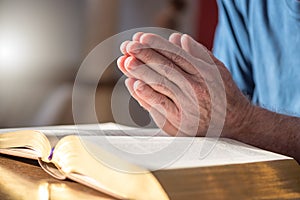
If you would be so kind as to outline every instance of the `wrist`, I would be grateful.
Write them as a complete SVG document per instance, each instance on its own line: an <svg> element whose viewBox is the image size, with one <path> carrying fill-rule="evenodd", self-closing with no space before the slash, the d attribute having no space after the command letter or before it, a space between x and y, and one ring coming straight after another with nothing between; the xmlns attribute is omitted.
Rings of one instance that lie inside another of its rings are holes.
<svg viewBox="0 0 300 200"><path fill-rule="evenodd" d="M249 131L249 130L255 122L254 123L255 117L257 112L260 112L261 107L260 109L258 106L252 105L248 100L244 105L240 105L236 110L235 112L230 112L228 116L227 114L226 120L228 123L225 122L224 131L223 137L225 137L238 140L242 134Z"/></svg>
<svg viewBox="0 0 300 200"><path fill-rule="evenodd" d="M261 108L257 106L250 104L244 112L240 119L241 119L238 125L237 130L232 136L232 140L233 139L239 140L245 136L246 133L251 134L253 127L256 123L255 120L257 120L256 116L260 115L257 113L261 112Z"/></svg>
<svg viewBox="0 0 300 200"><path fill-rule="evenodd" d="M237 128L238 131L233 134L231 138L237 140L242 141L246 140L251 143L257 140L257 137L262 137L262 135L268 135L273 132L276 128L277 122L278 121L276 117L275 113L269 111L261 107L252 105L247 108L247 112L245 112L244 118L240 122L238 129ZM263 139L264 138L261 138L261 143Z"/></svg>

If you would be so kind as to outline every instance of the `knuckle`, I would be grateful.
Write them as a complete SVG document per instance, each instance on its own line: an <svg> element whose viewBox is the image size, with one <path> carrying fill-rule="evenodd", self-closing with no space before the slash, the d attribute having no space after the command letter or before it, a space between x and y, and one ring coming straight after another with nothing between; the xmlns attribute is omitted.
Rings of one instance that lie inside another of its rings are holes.
<svg viewBox="0 0 300 200"><path fill-rule="evenodd" d="M150 102L154 104L152 105L161 105L164 100L162 96L158 96L154 98L152 98L152 102Z"/></svg>
<svg viewBox="0 0 300 200"><path fill-rule="evenodd" d="M143 54L142 55L144 60L148 62L152 60L153 56L153 54L150 49L144 49Z"/></svg>
<svg viewBox="0 0 300 200"><path fill-rule="evenodd" d="M155 105L160 104L160 103L162 100L161 96L159 96L155 98L152 98L152 103Z"/></svg>
<svg viewBox="0 0 300 200"><path fill-rule="evenodd" d="M165 78L164 77L160 77L160 78L153 80L152 83L153 85L158 87L159 88L165 87L164 86L165 82Z"/></svg>
<svg viewBox="0 0 300 200"><path fill-rule="evenodd" d="M183 59L184 60L182 56L179 54L172 54L171 56L171 60L175 62L176 63L182 63Z"/></svg>
<svg viewBox="0 0 300 200"><path fill-rule="evenodd" d="M159 91L163 91L163 92L166 96L170 97L172 96L172 92L171 92L172 90L170 86L169 85L168 79L167 81L164 77L157 85L156 87L157 87Z"/></svg>
<svg viewBox="0 0 300 200"><path fill-rule="evenodd" d="M164 62L162 64L161 68L164 76L173 76L171 75L175 73L175 68L176 68L174 63L172 61L168 60L164 60Z"/></svg>

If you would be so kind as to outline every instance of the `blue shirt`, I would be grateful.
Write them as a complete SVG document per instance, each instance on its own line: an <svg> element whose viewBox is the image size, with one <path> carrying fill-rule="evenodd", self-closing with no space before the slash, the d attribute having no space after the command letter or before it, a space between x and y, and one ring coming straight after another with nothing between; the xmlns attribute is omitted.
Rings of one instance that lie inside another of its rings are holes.
<svg viewBox="0 0 300 200"><path fill-rule="evenodd" d="M214 55L223 62L228 68L241 91L249 97L253 103L260 106L276 112L296 116L300 116L300 1L296 0L218 0L219 14L219 23L216 32L214 44Z"/></svg>

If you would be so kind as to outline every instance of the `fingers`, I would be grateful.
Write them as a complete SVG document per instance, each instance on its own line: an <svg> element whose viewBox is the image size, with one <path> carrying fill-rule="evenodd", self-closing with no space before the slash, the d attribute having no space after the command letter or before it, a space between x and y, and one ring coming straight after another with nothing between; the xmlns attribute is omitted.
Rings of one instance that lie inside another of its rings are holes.
<svg viewBox="0 0 300 200"><path fill-rule="evenodd" d="M129 77L133 77L136 79L142 80L149 85L155 90L160 93L170 98L171 99L178 105L177 99L180 98L181 93L179 88L173 83L156 72L140 61L133 57L128 57L124 62L125 71L129 74Z"/></svg>
<svg viewBox="0 0 300 200"><path fill-rule="evenodd" d="M225 67L219 67L224 65L215 57L214 56L211 51L210 51L204 46L196 41L190 36L186 34L183 34L181 38L181 44L183 49L199 60L199 62L206 62L202 65L205 66L205 63L210 64L205 68L206 69L201 71L201 76L205 79L206 83L211 82L216 82L216 80L220 80L217 77L220 72L217 70L226 70Z"/></svg>
<svg viewBox="0 0 300 200"><path fill-rule="evenodd" d="M143 87L143 83L140 81L135 80L137 79L128 78L127 80L126 78L125 84L131 95L137 100L140 105L150 113L152 117L156 124L166 132L168 133L172 133L175 136L178 131L178 129L169 122L166 117L166 113L163 113L163 115L160 111L165 109L162 107L158 105L160 104L152 105L152 106L149 104L138 95L140 93L138 90L139 87ZM151 90L151 88L149 87L145 90L149 89ZM151 91L150 91L146 93L150 93ZM142 85L142 86L140 85L141 83ZM137 82L136 84L134 83Z"/></svg>
<svg viewBox="0 0 300 200"><path fill-rule="evenodd" d="M124 55L128 55L127 50L126 52L126 48L128 44L130 41L128 40L124 41L120 46L120 50ZM142 32L138 32L134 34L132 38L132 41L139 41L140 37L145 33Z"/></svg>
<svg viewBox="0 0 300 200"><path fill-rule="evenodd" d="M155 49L159 53L175 63L179 68L188 73L193 74L197 74L199 69L192 65L190 57L193 57L210 64L215 64L215 58L209 50L204 46L193 39L193 38L186 34L182 35L178 33L171 34L168 41L161 37L157 35L149 33L138 32L133 36L133 40L137 43L139 42L145 45L144 47L139 47L142 48L147 47ZM131 53L135 55L139 53L139 51L133 52L134 48L138 48L129 41L124 41L120 47L123 54L127 55ZM132 48L128 48L129 45Z"/></svg>
<svg viewBox="0 0 300 200"><path fill-rule="evenodd" d="M184 71L173 62L167 58L150 48L135 41L128 43L126 50L128 54L136 58L147 65L148 67L167 79L172 82L179 87L182 83L184 81L186 81L186 77L189 75L184 72Z"/></svg>
<svg viewBox="0 0 300 200"><path fill-rule="evenodd" d="M132 38L133 41L139 41L141 36L145 33L142 32L138 32L134 34Z"/></svg>
<svg viewBox="0 0 300 200"><path fill-rule="evenodd" d="M206 62L210 64L214 64L212 57L211 57L212 55L208 49L204 46L193 39L193 38L186 34L182 35L180 39L181 39L180 43L182 48L193 56Z"/></svg>
<svg viewBox="0 0 300 200"><path fill-rule="evenodd" d="M140 38L140 43L148 46L155 50L168 59L173 62L178 66L184 71L189 74L197 74L198 72L197 68L190 62L192 62L194 58L180 47L171 43L167 40L157 35L149 33L144 33ZM128 44L127 47L127 52L130 52L130 49Z"/></svg>
<svg viewBox="0 0 300 200"><path fill-rule="evenodd" d="M133 87L135 92L140 99L141 99L149 105L151 105L151 109L153 107L155 108L160 107L162 108L159 112L164 115L169 119L174 118L174 116L178 116L178 112L179 112L175 104L168 98L166 96L159 93L154 90L146 84L139 80L135 80ZM149 108L146 110L151 111Z"/></svg>
<svg viewBox="0 0 300 200"><path fill-rule="evenodd" d="M140 98L138 97L134 89L134 84L136 80L137 82L137 79L132 78L128 78L125 80L125 84L129 92L139 103L144 109L149 110L151 109L151 105L150 105Z"/></svg>
<svg viewBox="0 0 300 200"><path fill-rule="evenodd" d="M127 77L132 77L130 78L134 77L129 73L127 71L125 67L125 60L129 57L125 55L126 56L122 56L118 58L117 63L117 64L119 68Z"/></svg>
<svg viewBox="0 0 300 200"><path fill-rule="evenodd" d="M180 133L178 129L174 126L173 125L166 117L166 116L160 113L161 107L157 106L158 107L154 106L154 108L153 106L149 112L154 121L158 127L165 131L167 133L172 136L179 136Z"/></svg>
<svg viewBox="0 0 300 200"><path fill-rule="evenodd" d="M181 47L181 34L177 33L172 33L169 37L169 41L174 44L180 47Z"/></svg>
<svg viewBox="0 0 300 200"><path fill-rule="evenodd" d="M200 59L210 64L214 64L214 63L211 52L203 45L194 40L192 37L186 34L180 35L182 34L176 33L174 33L170 35L169 40L171 43L175 44L180 47L193 56L198 59ZM142 34L140 32L139 37L140 38Z"/></svg>
<svg viewBox="0 0 300 200"><path fill-rule="evenodd" d="M124 55L128 55L127 50L126 52L126 48L127 46L130 41L128 40L126 41L124 41L120 46L120 50Z"/></svg>

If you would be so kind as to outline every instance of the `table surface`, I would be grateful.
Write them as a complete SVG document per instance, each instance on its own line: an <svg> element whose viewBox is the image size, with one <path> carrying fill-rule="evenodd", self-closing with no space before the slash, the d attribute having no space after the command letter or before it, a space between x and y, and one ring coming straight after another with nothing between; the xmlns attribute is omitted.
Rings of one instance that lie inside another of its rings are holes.
<svg viewBox="0 0 300 200"><path fill-rule="evenodd" d="M255 163L201 168L197 168L193 171L175 170L168 173L154 173L170 193L170 197L175 197L171 199L186 199L189 190L191 190L190 197L197 197L201 196L204 199L215 199L216 196L220 199L240 199L246 197L257 199L261 196L265 199L300 199L300 166L293 160L274 161L265 163ZM114 199L102 193L72 181L68 180L61 181L52 177L42 170L36 161L8 156L0 155L0 200L28 199L32 200L39 199L51 200L60 199L87 199L91 200L98 199ZM203 184L189 184L188 182L196 183L199 178ZM193 178L183 181L181 180L189 177ZM250 194L244 194L245 192Z"/></svg>
<svg viewBox="0 0 300 200"><path fill-rule="evenodd" d="M95 190L87 187L78 183L68 180L61 181L54 178L49 175L39 166L37 161L33 160L0 155L0 200L11 200L28 199L32 200L39 199L44 200L67 199L73 200L80 199L87 199L91 200L98 199L113 199L113 198Z"/></svg>

